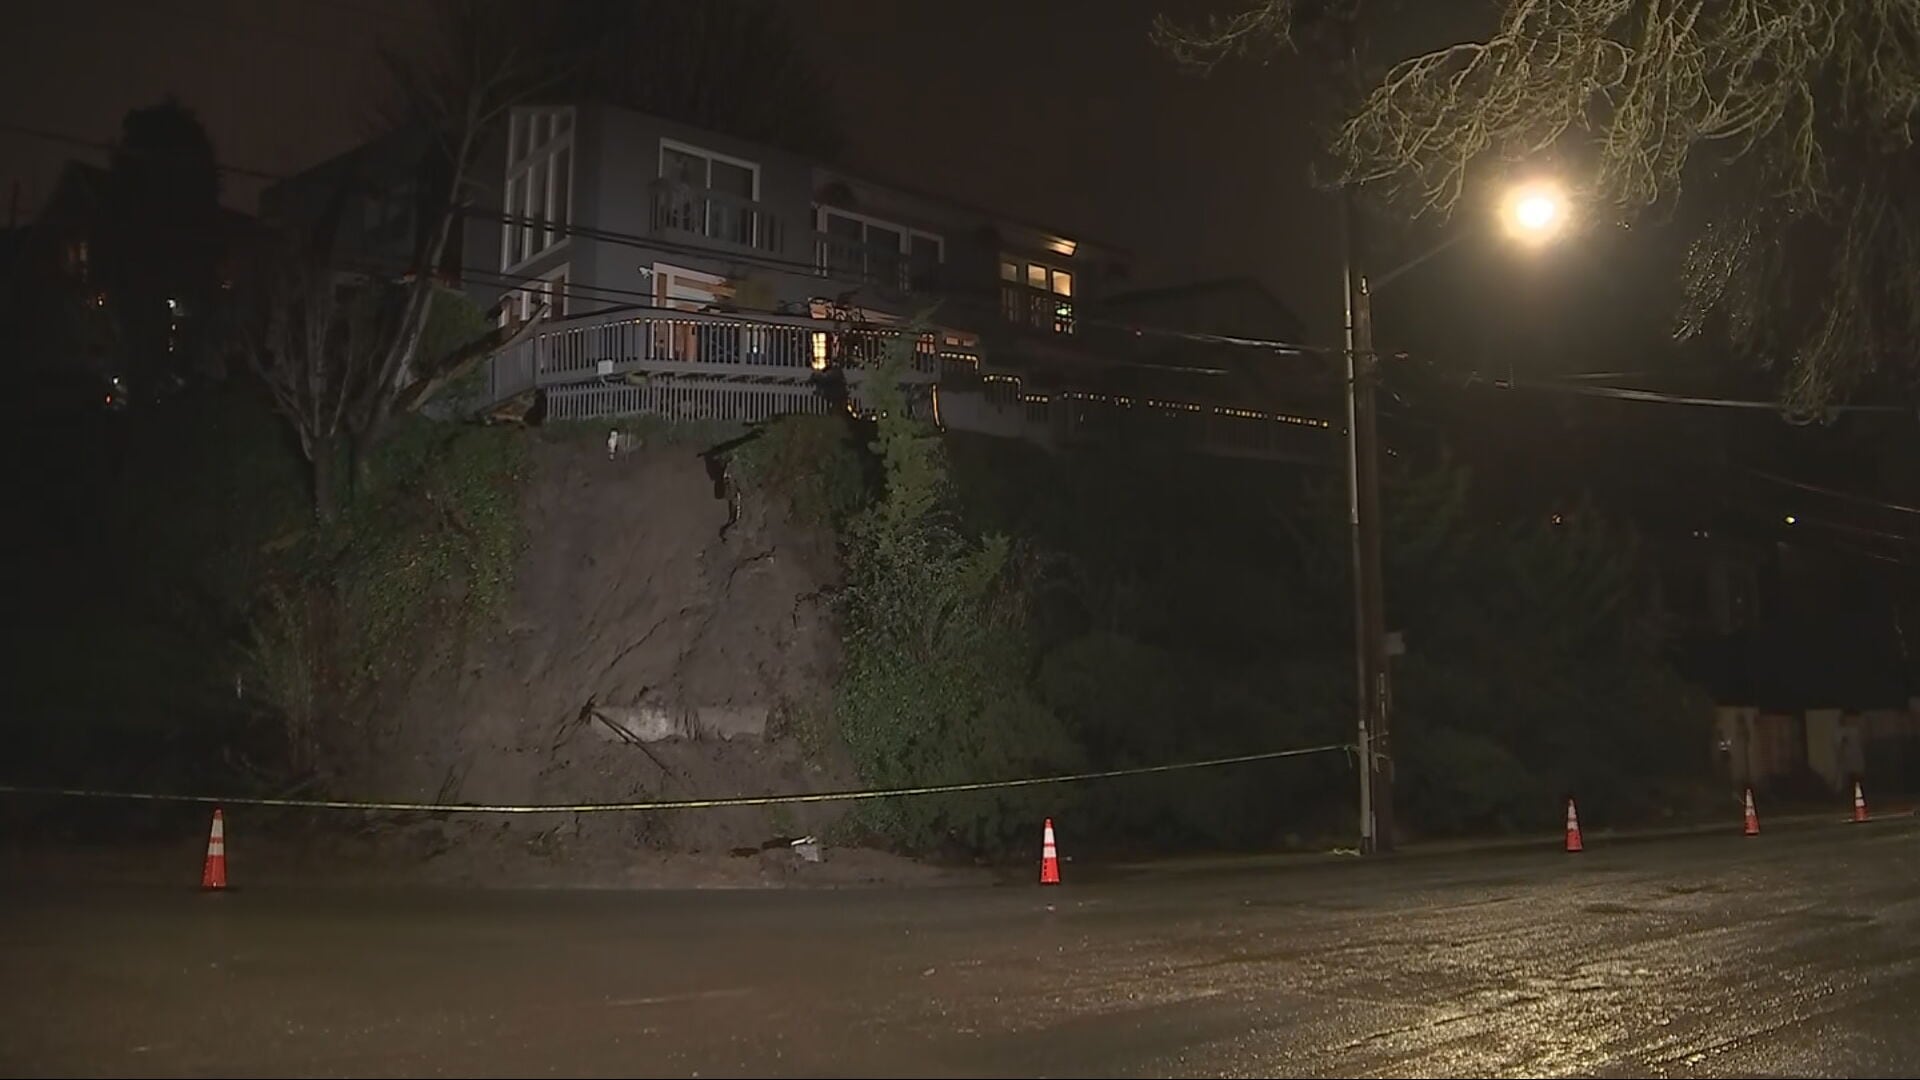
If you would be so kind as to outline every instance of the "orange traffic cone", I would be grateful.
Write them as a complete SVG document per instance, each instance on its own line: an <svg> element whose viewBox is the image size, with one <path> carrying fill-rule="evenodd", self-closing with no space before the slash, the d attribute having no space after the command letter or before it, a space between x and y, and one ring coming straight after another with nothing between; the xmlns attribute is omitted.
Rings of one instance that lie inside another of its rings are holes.
<svg viewBox="0 0 1920 1080"><path fill-rule="evenodd" d="M1042 859L1040 874L1040 885L1060 884L1059 863L1052 820L1049 818L1044 821L1043 830Z"/></svg>
<svg viewBox="0 0 1920 1080"><path fill-rule="evenodd" d="M1744 821L1743 836L1757 836L1760 832L1752 791L1750 787L1745 790L1744 805Z"/></svg>
<svg viewBox="0 0 1920 1080"><path fill-rule="evenodd" d="M1567 806L1565 850L1570 853L1583 851L1583 844L1574 801L1569 797Z"/></svg>
<svg viewBox="0 0 1920 1080"><path fill-rule="evenodd" d="M202 889L207 890L223 890L227 888L227 880L223 812L219 807L213 813L207 852L203 870Z"/></svg>
<svg viewBox="0 0 1920 1080"><path fill-rule="evenodd" d="M1856 780L1854 785L1852 821L1857 823L1869 821L1869 814L1860 782Z"/></svg>

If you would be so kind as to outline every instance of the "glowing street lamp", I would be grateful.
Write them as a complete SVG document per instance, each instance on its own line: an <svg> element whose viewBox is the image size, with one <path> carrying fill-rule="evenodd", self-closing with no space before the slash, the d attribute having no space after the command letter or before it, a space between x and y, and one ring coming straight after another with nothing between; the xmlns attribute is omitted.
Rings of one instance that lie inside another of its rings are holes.
<svg viewBox="0 0 1920 1080"><path fill-rule="evenodd" d="M1559 184L1549 181L1537 181L1518 185L1507 191L1502 202L1501 218L1510 237L1527 244L1544 244L1558 237L1564 230L1570 218L1569 202L1564 190Z"/></svg>

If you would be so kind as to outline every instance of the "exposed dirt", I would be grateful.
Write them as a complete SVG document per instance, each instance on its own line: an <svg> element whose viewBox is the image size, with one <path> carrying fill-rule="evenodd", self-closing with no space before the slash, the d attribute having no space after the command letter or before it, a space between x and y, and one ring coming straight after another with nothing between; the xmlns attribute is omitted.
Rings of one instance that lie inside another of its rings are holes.
<svg viewBox="0 0 1920 1080"><path fill-rule="evenodd" d="M366 799L509 804L635 801L814 791L852 787L855 778L833 740L817 735L839 656L829 608L837 566L830 531L795 520L785 500L755 492L721 493L696 447L676 445L626 447L610 458L605 441L542 439L535 442L523 500L526 542L507 619L487 640L469 641L453 630L423 644L410 674L385 690L367 727L368 743L336 788ZM634 866L642 853L723 853L781 837L825 832L842 812L832 805L587 815L568 818L459 819L397 828L389 841L421 852L426 860L476 859L475 850L589 867ZM678 716L710 713L769 717L765 737L689 738L641 744L623 741L597 713L641 709Z"/></svg>

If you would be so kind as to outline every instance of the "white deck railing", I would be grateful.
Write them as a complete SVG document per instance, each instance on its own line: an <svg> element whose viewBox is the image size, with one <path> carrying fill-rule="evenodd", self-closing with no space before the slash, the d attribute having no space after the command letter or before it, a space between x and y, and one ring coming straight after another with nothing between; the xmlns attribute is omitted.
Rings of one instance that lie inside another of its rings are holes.
<svg viewBox="0 0 1920 1080"><path fill-rule="evenodd" d="M530 389L560 387L634 373L804 384L826 370L859 371L878 365L888 344L914 332L899 328L849 325L822 320L777 316L744 317L698 313L628 311L585 316L544 325L524 340L494 357L490 365L492 401L502 400ZM939 344L933 334L914 335L913 379L920 382L937 378L943 363L977 364L973 351Z"/></svg>

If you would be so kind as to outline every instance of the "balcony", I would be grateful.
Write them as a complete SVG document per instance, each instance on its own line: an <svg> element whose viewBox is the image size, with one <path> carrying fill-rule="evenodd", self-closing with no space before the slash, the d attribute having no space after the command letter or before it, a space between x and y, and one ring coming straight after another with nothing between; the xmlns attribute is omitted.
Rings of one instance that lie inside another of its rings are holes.
<svg viewBox="0 0 1920 1080"><path fill-rule="evenodd" d="M1075 331L1073 300L1065 296L1016 284L1002 283L1000 294L1001 315L1007 322L1039 331L1071 336Z"/></svg>
<svg viewBox="0 0 1920 1080"><path fill-rule="evenodd" d="M899 250L870 245L860 241L815 233L815 264L822 275L872 285L884 290L902 293L910 291L911 285L908 259Z"/></svg>
<svg viewBox="0 0 1920 1080"><path fill-rule="evenodd" d="M743 251L778 253L784 247L784 223L761 203L715 190L661 180L652 185L651 227L655 235L676 236L720 248Z"/></svg>
<svg viewBox="0 0 1920 1080"><path fill-rule="evenodd" d="M729 386L760 399L789 401L815 393L813 385L822 373L837 369L856 386L881 359L888 343L908 333L899 328L853 327L823 320L770 316L749 319L689 312L638 316L623 313L583 317L551 324L490 360L490 399L497 402L537 388L578 397L626 387L675 385L684 390ZM945 364L978 362L972 350L940 345L932 334L914 339L914 354L908 382L933 382ZM760 413L742 413L721 418L761 419Z"/></svg>

